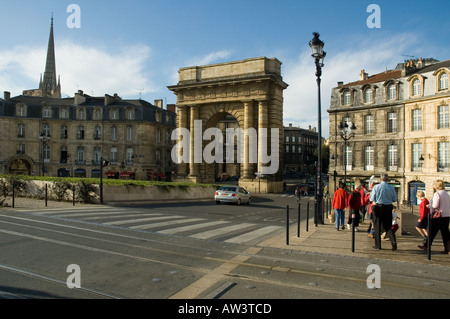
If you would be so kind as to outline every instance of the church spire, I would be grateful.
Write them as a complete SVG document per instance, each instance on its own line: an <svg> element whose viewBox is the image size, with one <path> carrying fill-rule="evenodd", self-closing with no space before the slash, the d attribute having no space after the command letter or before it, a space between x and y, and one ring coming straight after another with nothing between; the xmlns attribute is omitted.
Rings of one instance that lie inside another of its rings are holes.
<svg viewBox="0 0 450 319"><path fill-rule="evenodd" d="M44 96L48 96L60 98L61 96L59 83L57 83L56 69L55 54L54 42L53 27L53 15L52 13L51 21L50 32L48 44L47 57L43 80L40 82L40 87Z"/></svg>

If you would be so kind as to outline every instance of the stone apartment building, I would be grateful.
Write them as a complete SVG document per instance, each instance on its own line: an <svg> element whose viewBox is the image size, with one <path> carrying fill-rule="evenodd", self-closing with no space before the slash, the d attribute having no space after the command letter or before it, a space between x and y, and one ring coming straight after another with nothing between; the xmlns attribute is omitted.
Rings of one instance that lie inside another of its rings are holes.
<svg viewBox="0 0 450 319"><path fill-rule="evenodd" d="M362 70L358 81L346 84L339 82L337 87L332 89L329 113L330 117L330 190L334 190L346 175L347 186L368 181L372 175L378 176L386 171L389 175L391 183L398 193L399 201L416 203L415 193L419 189L425 190L428 197L433 193L432 182L438 178L450 183L448 140L450 136L448 125L448 110L449 100L448 77L450 73L450 60L440 62L433 59L417 59L400 64L394 69L370 76ZM346 141L341 136L341 124L347 124L350 129L354 123L357 129L352 132L351 138Z"/></svg>
<svg viewBox="0 0 450 319"><path fill-rule="evenodd" d="M61 84L57 82L52 20L44 76L40 78L39 89L25 90L21 96L11 97L9 92L4 92L4 98L0 100L0 173L57 176L99 177L101 158L109 162L109 166L104 168L105 177L116 178L154 179L165 180L175 167L171 159L171 151L174 143L171 139L171 133L176 125L176 105L169 105L164 109L162 100L156 100L154 104L140 99L136 100L123 99L116 94L97 97L89 96L80 90L71 98L61 98Z"/></svg>
<svg viewBox="0 0 450 319"><path fill-rule="evenodd" d="M304 173L315 174L315 163L317 159L317 153L318 133L315 128L311 128L311 126L307 129L292 126L290 123L289 126L284 128L283 157L284 157L283 164L284 166L283 171L288 175L295 173Z"/></svg>
<svg viewBox="0 0 450 319"><path fill-rule="evenodd" d="M173 144L170 138L171 131L175 128L176 116L174 106L168 106L169 110L162 109L162 100L156 101L154 105L143 100L124 100L117 96L91 97L80 91L72 98L49 98L23 95L11 98L7 92L0 102L0 126L4 129L0 130L0 173L57 176L99 177L101 157L109 162L109 166L104 169L105 177L148 179L165 179L174 168L170 154Z"/></svg>

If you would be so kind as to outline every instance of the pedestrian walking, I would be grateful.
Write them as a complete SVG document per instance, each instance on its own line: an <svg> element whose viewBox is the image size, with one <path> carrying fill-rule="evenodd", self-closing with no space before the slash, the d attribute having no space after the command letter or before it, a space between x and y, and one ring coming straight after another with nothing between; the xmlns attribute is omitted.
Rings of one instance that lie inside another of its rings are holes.
<svg viewBox="0 0 450 319"><path fill-rule="evenodd" d="M430 228L430 232L427 240L423 246L418 247L426 251L429 240L430 242L430 247L439 230L441 233L442 239L444 247L443 254L449 254L450 248L449 250L450 231L449 233L450 211L450 198L449 194L445 190L445 186L443 180L438 180L434 182L434 187L436 191L433 196L432 201L431 212L432 216Z"/></svg>
<svg viewBox="0 0 450 319"><path fill-rule="evenodd" d="M345 185L344 183L340 183L339 187L335 192L333 196L332 205L335 211L335 222L336 230L339 230L339 228L345 229L345 209L347 208L348 200L348 194L345 189Z"/></svg>
<svg viewBox="0 0 450 319"><path fill-rule="evenodd" d="M399 218L396 212L396 207L394 204L392 212L392 231L394 235L399 228L398 221ZM381 236L382 239L389 240L389 238L386 238L386 232L384 232Z"/></svg>
<svg viewBox="0 0 450 319"><path fill-rule="evenodd" d="M426 197L425 198L425 193L420 190L416 192L416 196L421 202L420 201L419 212L419 218L416 225L416 228L419 233L422 237L423 241L421 246L424 246L427 241L428 233L427 234L428 220L428 216L430 212L430 208L429 207L430 203Z"/></svg>
<svg viewBox="0 0 450 319"><path fill-rule="evenodd" d="M373 216L374 236L375 244L373 248L377 249L381 249L381 232L386 230L386 236L390 239L393 251L397 250L397 246L396 237L392 230L392 217L393 205L392 203L397 201L397 195L394 188L387 183L388 179L388 174L381 174L381 183L374 186L370 196L370 201L374 202L372 209L373 209Z"/></svg>
<svg viewBox="0 0 450 319"><path fill-rule="evenodd" d="M365 196L365 201L368 205L367 214L369 221L369 226L367 230L368 234L368 237L373 238L374 238L373 216L373 212L372 207L373 207L373 203L374 202L370 201L370 196L374 186L378 183L377 182L374 175L372 175L369 181L369 187L368 191Z"/></svg>
<svg viewBox="0 0 450 319"><path fill-rule="evenodd" d="M366 196L368 192L366 188L364 183L362 183L360 188L361 200L361 205L360 209L361 217L361 223L364 223L366 216L368 201L366 198Z"/></svg>
<svg viewBox="0 0 450 319"><path fill-rule="evenodd" d="M348 216L347 228L350 230L352 226L355 227L355 231L359 231L359 218L361 203L361 201L360 186L356 186L348 198L349 215ZM353 226L353 215L355 216L355 221Z"/></svg>

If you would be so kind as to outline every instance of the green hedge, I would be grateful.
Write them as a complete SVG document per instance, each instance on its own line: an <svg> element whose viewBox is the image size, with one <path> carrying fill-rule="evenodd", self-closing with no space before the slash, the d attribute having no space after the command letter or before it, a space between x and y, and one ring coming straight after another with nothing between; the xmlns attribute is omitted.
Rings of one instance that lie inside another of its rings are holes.
<svg viewBox="0 0 450 319"><path fill-rule="evenodd" d="M149 181L137 180L129 180L111 179L103 178L103 185L133 186L138 186L142 187L149 186L155 186L169 189L170 188L174 188L176 187L184 189L190 187L214 187L218 188L222 185L212 184L189 183L175 182ZM89 178L67 177L34 176L26 175L16 175L18 179L26 181L30 180L34 180L55 182L62 181L60 182L76 183L74 184L83 183L100 184L100 178ZM0 174L0 178L5 178L10 175L4 174Z"/></svg>

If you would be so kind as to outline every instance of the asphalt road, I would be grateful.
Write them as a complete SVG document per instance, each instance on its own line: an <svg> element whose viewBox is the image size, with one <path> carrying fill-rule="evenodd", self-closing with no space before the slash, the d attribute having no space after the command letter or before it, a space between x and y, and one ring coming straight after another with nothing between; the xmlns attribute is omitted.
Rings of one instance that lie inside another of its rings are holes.
<svg viewBox="0 0 450 319"><path fill-rule="evenodd" d="M87 299L122 299L173 300L169 307L175 314L186 301L219 299L249 302L257 300L285 300L341 298L348 299L421 298L426 294L427 298L447 299L450 295L450 278L446 267L419 267L415 264L325 254L318 254L263 246L259 243L284 233L286 226L286 205L296 206L292 197L268 196L254 199L251 205L217 205L212 201L192 203L172 203L126 207L111 207L107 206L4 210L0 212L0 298L60 299L64 298ZM376 277L369 283L372 274L367 270L375 263L383 269L383 287L376 287ZM291 214L288 223L293 226L297 220L296 214Z"/></svg>

